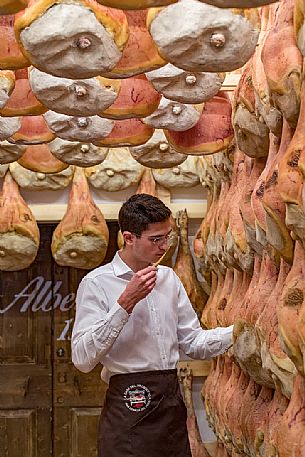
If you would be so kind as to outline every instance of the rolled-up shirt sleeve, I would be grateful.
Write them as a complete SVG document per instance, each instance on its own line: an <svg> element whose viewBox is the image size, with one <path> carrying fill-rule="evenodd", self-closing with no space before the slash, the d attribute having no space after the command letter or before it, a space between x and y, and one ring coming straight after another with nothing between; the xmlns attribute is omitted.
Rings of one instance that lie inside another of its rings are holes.
<svg viewBox="0 0 305 457"><path fill-rule="evenodd" d="M210 359L225 352L233 343L233 325L226 327L219 327L206 330L201 328L198 318L191 304L183 286L179 280L179 282L178 325L178 338L179 346L185 354L194 359Z"/></svg>
<svg viewBox="0 0 305 457"><path fill-rule="evenodd" d="M103 356L106 355L128 320L129 315L118 303L114 303L110 308L107 304L105 293L92 278L84 278L80 284L77 292L76 301L76 313L71 342L72 356L72 361L77 368L85 373L90 371L99 363L103 363Z"/></svg>

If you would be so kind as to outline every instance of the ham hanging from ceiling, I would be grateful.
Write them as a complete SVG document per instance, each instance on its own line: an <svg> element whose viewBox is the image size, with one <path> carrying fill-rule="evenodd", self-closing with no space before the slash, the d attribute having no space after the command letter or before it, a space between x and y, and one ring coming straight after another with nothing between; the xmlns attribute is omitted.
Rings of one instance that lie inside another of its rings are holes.
<svg viewBox="0 0 305 457"><path fill-rule="evenodd" d="M4 180L2 194L0 198L0 270L5 271L18 271L27 268L35 259L38 251L40 238L38 226L30 209L20 194L18 186L8 171Z"/></svg>
<svg viewBox="0 0 305 457"><path fill-rule="evenodd" d="M108 8L97 3L93 0L82 0L62 1L58 3L54 0L40 1L32 1L30 6L18 15L14 27L18 43L23 53L33 65L42 71L56 76L68 78L88 78L100 75L103 72L111 70L118 62L122 56L122 52L128 40L128 25L126 17L122 11Z"/></svg>
<svg viewBox="0 0 305 457"><path fill-rule="evenodd" d="M9 165L10 172L15 180L21 188L28 190L34 191L47 190L58 190L66 188L70 183L72 179L74 171L74 167L70 166L62 171L55 173L49 173L35 172L25 168L16 161Z"/></svg>
<svg viewBox="0 0 305 457"><path fill-rule="evenodd" d="M220 72L233 71L246 63L254 52L258 37L258 32L250 22L239 14L235 14L229 10L224 10L193 0L182 0L163 9L151 9L148 18L148 27L162 57L173 64L188 71L205 72Z"/></svg>
<svg viewBox="0 0 305 457"><path fill-rule="evenodd" d="M146 8L138 11L125 11L128 24L129 37L126 45L122 53L122 57L114 68L109 72L105 73L106 76L113 78L126 78L159 68L166 64L166 61L161 57L153 40L146 26L146 22L148 11Z"/></svg>
<svg viewBox="0 0 305 457"><path fill-rule="evenodd" d="M195 126L199 120L202 109L202 105L198 105L194 106L173 101L162 97L158 107L151 115L144 118L143 121L146 124L158 129L168 129L174 131L183 131L188 130Z"/></svg>
<svg viewBox="0 0 305 457"><path fill-rule="evenodd" d="M74 116L89 116L101 114L106 109L113 104L118 96L121 89L121 82L118 80L112 80L101 77L97 77L86 79L76 79L60 78L43 72L33 67L30 72L30 84L33 91L37 98L50 110L63 114Z"/></svg>
<svg viewBox="0 0 305 457"><path fill-rule="evenodd" d="M53 233L51 247L53 256L56 262L62 266L70 266L83 269L91 269L100 265L105 257L108 246L109 238L109 231L103 215L94 202L90 194L89 187L83 169L76 167L72 183L72 187L67 210L62 220L58 225Z"/></svg>
<svg viewBox="0 0 305 457"><path fill-rule="evenodd" d="M161 99L161 95L156 91L144 74L131 77L121 80L121 87L119 95L112 105L100 114L103 117L114 119L142 118L148 116L156 110Z"/></svg>
<svg viewBox="0 0 305 457"><path fill-rule="evenodd" d="M96 165L104 161L108 153L108 148L95 146L91 143L87 143L73 142L64 140L57 138L48 144L50 152L59 160L67 164L72 165L76 165L82 167L91 167Z"/></svg>
<svg viewBox="0 0 305 457"><path fill-rule="evenodd" d="M110 147L137 146L146 143L151 136L153 135L154 129L150 126L145 125L140 119L133 118L129 119L118 120L114 121L114 127L110 134L103 139L98 141L93 141L97 146Z"/></svg>
<svg viewBox="0 0 305 457"><path fill-rule="evenodd" d="M94 167L85 169L85 172L89 182L93 187L111 192L116 191L123 190L133 185L138 184L144 171L144 167L132 158L127 147L122 148L110 148L106 158L102 163Z"/></svg>
<svg viewBox="0 0 305 457"><path fill-rule="evenodd" d="M18 161L21 166L32 171L43 173L57 173L62 171L67 168L69 165L57 159L50 151L49 144L40 144L38 145L31 145L27 146L26 150L22 156Z"/></svg>
<svg viewBox="0 0 305 457"><path fill-rule="evenodd" d="M154 168L169 168L174 167L180 164L186 160L187 155L177 152L168 142L163 130L156 129L153 135L147 142L140 146L130 147L130 152L134 159L143 165L147 167Z"/></svg>
<svg viewBox="0 0 305 457"><path fill-rule="evenodd" d="M146 73L146 76L158 92L160 92L165 98L182 103L196 104L204 102L208 100L218 93L221 87L225 77L225 73L192 72L186 71L169 63L159 69Z"/></svg>
<svg viewBox="0 0 305 457"><path fill-rule="evenodd" d="M195 155L210 154L226 149L230 144L233 138L233 128L231 122L231 116L232 110L231 103L227 94L223 92L220 92L210 100L205 102L203 110L198 122L194 127L188 130L181 132L170 130L165 130L165 134L169 142L178 152Z"/></svg>
<svg viewBox="0 0 305 457"><path fill-rule="evenodd" d="M42 115L37 116L24 116L20 117L21 121L21 125L17 132L11 135L8 139L8 141L14 144L18 144L25 145L34 144L47 143L51 141L55 138L55 134L50 130L47 124ZM15 118L0 118L1 119L17 119Z"/></svg>
<svg viewBox="0 0 305 457"><path fill-rule="evenodd" d="M58 137L64 140L86 142L92 142L100 140L110 134L114 127L114 121L102 118L98 116L79 117L56 113L51 111L44 114L44 118L51 131Z"/></svg>
<svg viewBox="0 0 305 457"><path fill-rule="evenodd" d="M262 51L261 56L267 81L271 92L271 97L274 105L288 122L292 128L296 127L298 119L300 106L300 97L301 85L303 78L303 57L296 44L293 26L293 20L294 0L281 0L276 6L274 22L267 34Z"/></svg>
<svg viewBox="0 0 305 457"><path fill-rule="evenodd" d="M244 69L234 95L233 112L233 123L236 141L238 148L245 154L251 157L259 158L268 156L269 144L269 129L264 120L264 119L257 115L255 108L255 96L252 78L252 58L244 67Z"/></svg>

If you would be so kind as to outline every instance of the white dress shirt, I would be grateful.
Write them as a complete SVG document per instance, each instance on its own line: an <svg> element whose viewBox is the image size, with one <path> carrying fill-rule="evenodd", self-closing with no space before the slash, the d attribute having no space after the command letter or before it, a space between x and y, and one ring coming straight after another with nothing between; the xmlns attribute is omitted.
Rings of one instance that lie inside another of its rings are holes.
<svg viewBox="0 0 305 457"><path fill-rule="evenodd" d="M142 371L174 369L179 361L179 349L192 358L201 359L209 359L226 351L232 343L232 334L233 326L208 330L203 330L181 282L173 270L164 266L158 266L156 286L145 298L138 302L130 315L118 304L117 300L134 274L130 268L124 263L117 252L113 261L92 271L84 277L79 286L76 299L76 315L72 335L72 361L80 371L89 372L99 363L103 364L102 378L107 382L112 374L118 374Z"/></svg>

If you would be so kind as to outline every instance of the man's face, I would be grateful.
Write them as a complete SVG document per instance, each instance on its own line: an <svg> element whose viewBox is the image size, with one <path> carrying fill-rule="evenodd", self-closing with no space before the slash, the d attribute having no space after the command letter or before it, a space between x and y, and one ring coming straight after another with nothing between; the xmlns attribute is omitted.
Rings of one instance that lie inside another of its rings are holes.
<svg viewBox="0 0 305 457"><path fill-rule="evenodd" d="M144 261L148 263L148 264L156 262L164 253L167 249L169 245L169 241L168 237L170 236L172 230L171 227L170 219L162 222L149 224L147 229L143 231L140 237L134 236L133 249L133 253L137 258L137 260Z"/></svg>

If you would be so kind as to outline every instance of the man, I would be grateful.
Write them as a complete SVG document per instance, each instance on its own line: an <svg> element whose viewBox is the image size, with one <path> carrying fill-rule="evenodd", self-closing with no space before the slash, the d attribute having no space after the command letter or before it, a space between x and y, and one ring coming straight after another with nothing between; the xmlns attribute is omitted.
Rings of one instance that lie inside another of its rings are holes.
<svg viewBox="0 0 305 457"><path fill-rule="evenodd" d="M158 198L144 194L135 194L122 205L119 214L119 223L125 244L124 248L116 254L112 262L90 272L82 281L78 290L76 302L76 317L72 337L72 361L82 372L89 372L99 363L103 364L102 379L110 381L100 422L98 443L99 457L191 457L186 425L186 410L179 388L176 370L180 349L193 358L208 359L225 352L232 343L232 327L209 330L203 330L181 283L171 268L153 265L166 251L171 232L170 211Z"/></svg>

